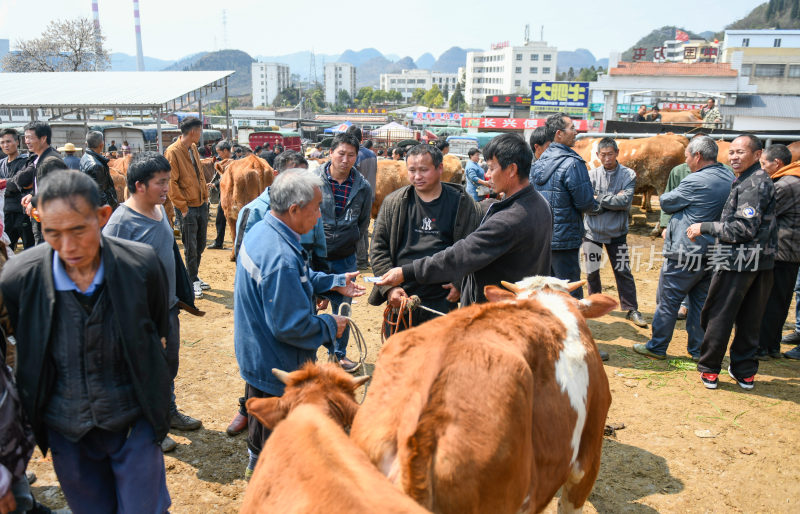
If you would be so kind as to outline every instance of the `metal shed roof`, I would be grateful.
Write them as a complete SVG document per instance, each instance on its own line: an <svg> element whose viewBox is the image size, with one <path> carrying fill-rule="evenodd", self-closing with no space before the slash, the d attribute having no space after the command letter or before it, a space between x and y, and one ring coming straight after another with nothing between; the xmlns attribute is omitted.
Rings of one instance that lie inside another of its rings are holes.
<svg viewBox="0 0 800 514"><path fill-rule="evenodd" d="M166 107L169 102L205 88L222 86L225 78L232 75L234 71L156 71L152 72L51 72L29 73L0 73L0 108L127 108L134 109Z"/></svg>
<svg viewBox="0 0 800 514"><path fill-rule="evenodd" d="M781 118L800 118L800 97L793 95L743 95L739 94L737 98L735 105L720 105L719 109L722 115L726 117L735 116L747 116Z"/></svg>

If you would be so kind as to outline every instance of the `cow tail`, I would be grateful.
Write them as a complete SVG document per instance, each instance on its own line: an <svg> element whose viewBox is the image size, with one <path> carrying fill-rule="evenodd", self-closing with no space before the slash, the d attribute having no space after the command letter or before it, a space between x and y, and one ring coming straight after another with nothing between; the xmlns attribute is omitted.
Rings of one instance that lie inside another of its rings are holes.
<svg viewBox="0 0 800 514"><path fill-rule="evenodd" d="M433 393L419 416L415 431L406 439L405 444L401 445L398 452L398 458L404 468L402 474L403 490L418 503L429 510L433 510L433 495L435 473L434 462L441 427L447 426L442 407L437 401L437 396ZM434 393L435 385L430 392Z"/></svg>

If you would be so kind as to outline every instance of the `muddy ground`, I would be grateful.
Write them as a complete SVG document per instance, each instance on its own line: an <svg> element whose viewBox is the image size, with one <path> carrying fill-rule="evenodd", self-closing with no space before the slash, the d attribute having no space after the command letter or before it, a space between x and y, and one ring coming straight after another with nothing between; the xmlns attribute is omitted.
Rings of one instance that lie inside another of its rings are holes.
<svg viewBox="0 0 800 514"><path fill-rule="evenodd" d="M624 424L624 428L605 438L601 471L585 509L589 512L800 512L800 405L800 362L786 360L762 362L755 389L745 393L723 371L718 391L705 390L693 363L687 358L685 324L679 321L667 361L653 361L632 352L631 344L647 341L651 330L637 328L625 320L624 313L616 312L588 323L600 348L611 353L606 368L613 397L608 424ZM234 270L229 251L205 250L199 275L213 287L198 304L207 314L202 319L181 313L182 335L181 362L176 388L179 408L203 421L202 430L172 433L179 447L165 457L168 485L175 513L214 512L238 512L247 483L243 479L247 456L244 434L231 438L224 431L236 411L243 389L234 354L232 296ZM641 264L636 272L636 257L632 258L640 308L648 321L652 320L660 262L651 262L651 246L656 254L660 253L661 239L651 239L645 221L652 226L658 213L637 214L628 244L640 246ZM367 363L373 364L380 348L379 325L383 308L369 306L364 296L354 302L354 317L368 343ZM33 490L40 501L52 507L65 506L49 457L44 458L37 451L29 467L39 476ZM616 289L609 266L601 271L605 292L616 297ZM792 330L794 304L785 330ZM546 512L556 511L554 500ZM209 241L215 234L211 221Z"/></svg>

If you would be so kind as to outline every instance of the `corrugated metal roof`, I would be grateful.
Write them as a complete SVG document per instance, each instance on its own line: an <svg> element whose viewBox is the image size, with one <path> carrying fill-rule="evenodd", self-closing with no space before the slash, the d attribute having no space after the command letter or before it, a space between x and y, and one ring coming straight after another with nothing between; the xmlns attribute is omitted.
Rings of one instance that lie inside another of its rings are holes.
<svg viewBox="0 0 800 514"><path fill-rule="evenodd" d="M212 84L234 73L234 71L156 71L152 72L57 72L25 73L0 73L0 108L24 107L64 108L101 107L136 108L161 106L186 94Z"/></svg>
<svg viewBox="0 0 800 514"><path fill-rule="evenodd" d="M726 117L735 116L748 116L782 118L800 118L800 96L788 95L743 95L739 94L735 105L720 105L719 109L722 115Z"/></svg>

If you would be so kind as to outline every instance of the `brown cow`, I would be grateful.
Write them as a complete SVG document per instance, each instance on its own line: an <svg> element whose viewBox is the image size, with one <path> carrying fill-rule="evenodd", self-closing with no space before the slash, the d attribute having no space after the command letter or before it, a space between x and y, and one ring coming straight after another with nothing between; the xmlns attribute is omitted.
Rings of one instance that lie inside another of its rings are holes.
<svg viewBox="0 0 800 514"><path fill-rule="evenodd" d="M121 203L128 199L129 194L127 186L127 171L133 156L130 154L121 158L115 159L110 159L108 163L111 177L113 181L117 195L118 202ZM174 207L169 197L167 197L164 206L170 225L174 227Z"/></svg>
<svg viewBox="0 0 800 514"><path fill-rule="evenodd" d="M796 141L786 146L790 151L792 155L792 160L793 162L799 160L800 160L800 141Z"/></svg>
<svg viewBox="0 0 800 514"><path fill-rule="evenodd" d="M239 211L263 192L272 183L274 176L274 171L267 161L250 153L244 158L232 161L227 167L220 180L220 203L226 218L228 227L231 233L231 240L235 240L235 235ZM235 254L231 253L231 260L235 260Z"/></svg>
<svg viewBox="0 0 800 514"><path fill-rule="evenodd" d="M616 140L620 151L618 160L621 164L634 170L637 176L636 185L636 192L642 194L642 208L647 211L651 211L651 194L663 194L669 174L672 168L686 161L684 151L688 144L688 138L669 133L645 138ZM600 138L588 138L577 141L573 149L586 161L589 169L602 165L597 155L597 148Z"/></svg>
<svg viewBox="0 0 800 514"><path fill-rule="evenodd" d="M308 364L302 369L284 376L289 384L282 399L250 399L247 403L248 411L266 426L275 427L261 454L245 495L241 513L281 512L303 514L338 512L368 513L381 512L402 514L427 512L396 488L382 475L355 444L349 440L342 427L351 425L353 414L358 407L352 392L369 377L352 378L335 365L325 364L320 366Z"/></svg>
<svg viewBox="0 0 800 514"><path fill-rule="evenodd" d="M541 511L563 485L559 511L579 511L590 493L599 469L603 432L611 397L600 355L584 318L603 316L615 308L616 300L598 293L579 302L566 293L568 283L547 277L534 277L512 286L518 295L489 285L484 293L497 303L472 305L390 337L384 345L377 361L369 394L356 415L351 432L351 438L391 481L429 510L440 513L508 513Z"/></svg>
<svg viewBox="0 0 800 514"><path fill-rule="evenodd" d="M695 110L675 111L661 110L661 123L683 125L687 126L700 127L702 124L702 118L699 109Z"/></svg>
<svg viewBox="0 0 800 514"><path fill-rule="evenodd" d="M399 161L384 159L378 159L377 164L377 171L375 193L375 199L372 206L371 217L376 218L383 201L390 193L400 188L410 184L405 161ZM458 184L461 184L464 175L463 168L460 161L456 156L448 154L443 157L443 164L442 181Z"/></svg>

